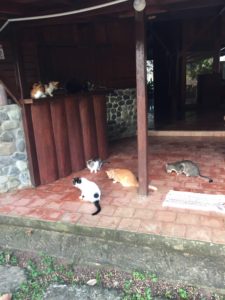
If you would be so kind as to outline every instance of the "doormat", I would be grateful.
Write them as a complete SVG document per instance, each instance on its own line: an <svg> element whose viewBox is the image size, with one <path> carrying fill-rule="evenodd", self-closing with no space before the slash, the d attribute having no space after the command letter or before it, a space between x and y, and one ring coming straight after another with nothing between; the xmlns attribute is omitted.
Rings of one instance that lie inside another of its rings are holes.
<svg viewBox="0 0 225 300"><path fill-rule="evenodd" d="M207 211L223 213L225 214L225 195L216 195L210 194L196 193L190 192L176 191L170 190L167 194L165 199L163 203L163 207L170 207L195 210L203 211Z"/></svg>

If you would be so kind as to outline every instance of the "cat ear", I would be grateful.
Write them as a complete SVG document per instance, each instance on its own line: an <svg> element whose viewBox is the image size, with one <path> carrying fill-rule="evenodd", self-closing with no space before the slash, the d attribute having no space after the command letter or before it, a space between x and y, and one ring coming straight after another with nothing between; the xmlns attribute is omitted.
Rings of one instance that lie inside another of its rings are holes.
<svg viewBox="0 0 225 300"><path fill-rule="evenodd" d="M78 183L79 185L82 181L81 178L77 177L73 178L73 181L72 181L74 185Z"/></svg>

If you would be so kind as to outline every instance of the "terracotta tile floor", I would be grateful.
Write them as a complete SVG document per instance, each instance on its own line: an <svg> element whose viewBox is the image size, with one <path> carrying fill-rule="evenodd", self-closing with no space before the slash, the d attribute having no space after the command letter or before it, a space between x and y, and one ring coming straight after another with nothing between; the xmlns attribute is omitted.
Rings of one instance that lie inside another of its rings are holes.
<svg viewBox="0 0 225 300"><path fill-rule="evenodd" d="M100 172L96 174L92 174L86 169L47 185L6 194L0 195L0 214L14 216L25 217L55 222L60 221L95 227L99 227L160 235L225 244L225 216L221 214L190 210L180 209L163 208L162 203L169 189L217 194L225 194L225 157L224 138L194 138L166 137L149 137L149 179L152 184L158 187L158 191L150 193L148 197L138 197L136 188L125 188L118 184L114 184L107 178L105 170L110 167L127 167L137 174L137 161L136 138L131 138L113 143L110 147L110 164L105 164ZM94 204L83 202L78 199L80 191L72 186L72 180L73 176L84 176L96 182L102 190L102 212L95 216L90 215L95 209ZM210 184L200 178L190 178L166 173L164 167L166 162L176 161L183 159L190 159L198 163L203 174L210 175L215 181Z"/></svg>

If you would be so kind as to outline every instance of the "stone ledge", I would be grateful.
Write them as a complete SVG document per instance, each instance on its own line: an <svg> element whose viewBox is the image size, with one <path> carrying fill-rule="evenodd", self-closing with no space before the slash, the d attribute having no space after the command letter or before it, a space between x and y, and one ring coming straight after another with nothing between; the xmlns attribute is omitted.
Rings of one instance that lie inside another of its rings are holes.
<svg viewBox="0 0 225 300"><path fill-rule="evenodd" d="M162 279L170 281L182 281L183 283L215 289L221 293L225 293L224 279L225 269L224 259L225 255L225 246L211 243L185 240L145 234L141 234L129 232L99 228L94 228L65 223L60 223L48 222L31 219L6 216L0 216L0 246L12 249L26 251L32 251L38 253L45 253L52 256L64 258L78 264L87 265L114 266L126 271L139 270L154 272Z"/></svg>

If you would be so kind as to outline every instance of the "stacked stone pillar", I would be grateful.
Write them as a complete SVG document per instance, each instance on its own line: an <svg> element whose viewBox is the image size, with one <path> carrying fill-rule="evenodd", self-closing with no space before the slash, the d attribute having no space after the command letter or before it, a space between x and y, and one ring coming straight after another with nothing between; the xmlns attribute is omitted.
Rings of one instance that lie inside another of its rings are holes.
<svg viewBox="0 0 225 300"><path fill-rule="evenodd" d="M21 113L21 109L17 104L8 105L0 106L0 193L6 192L25 187L31 186L30 175L28 167L27 157L22 120Z"/></svg>

